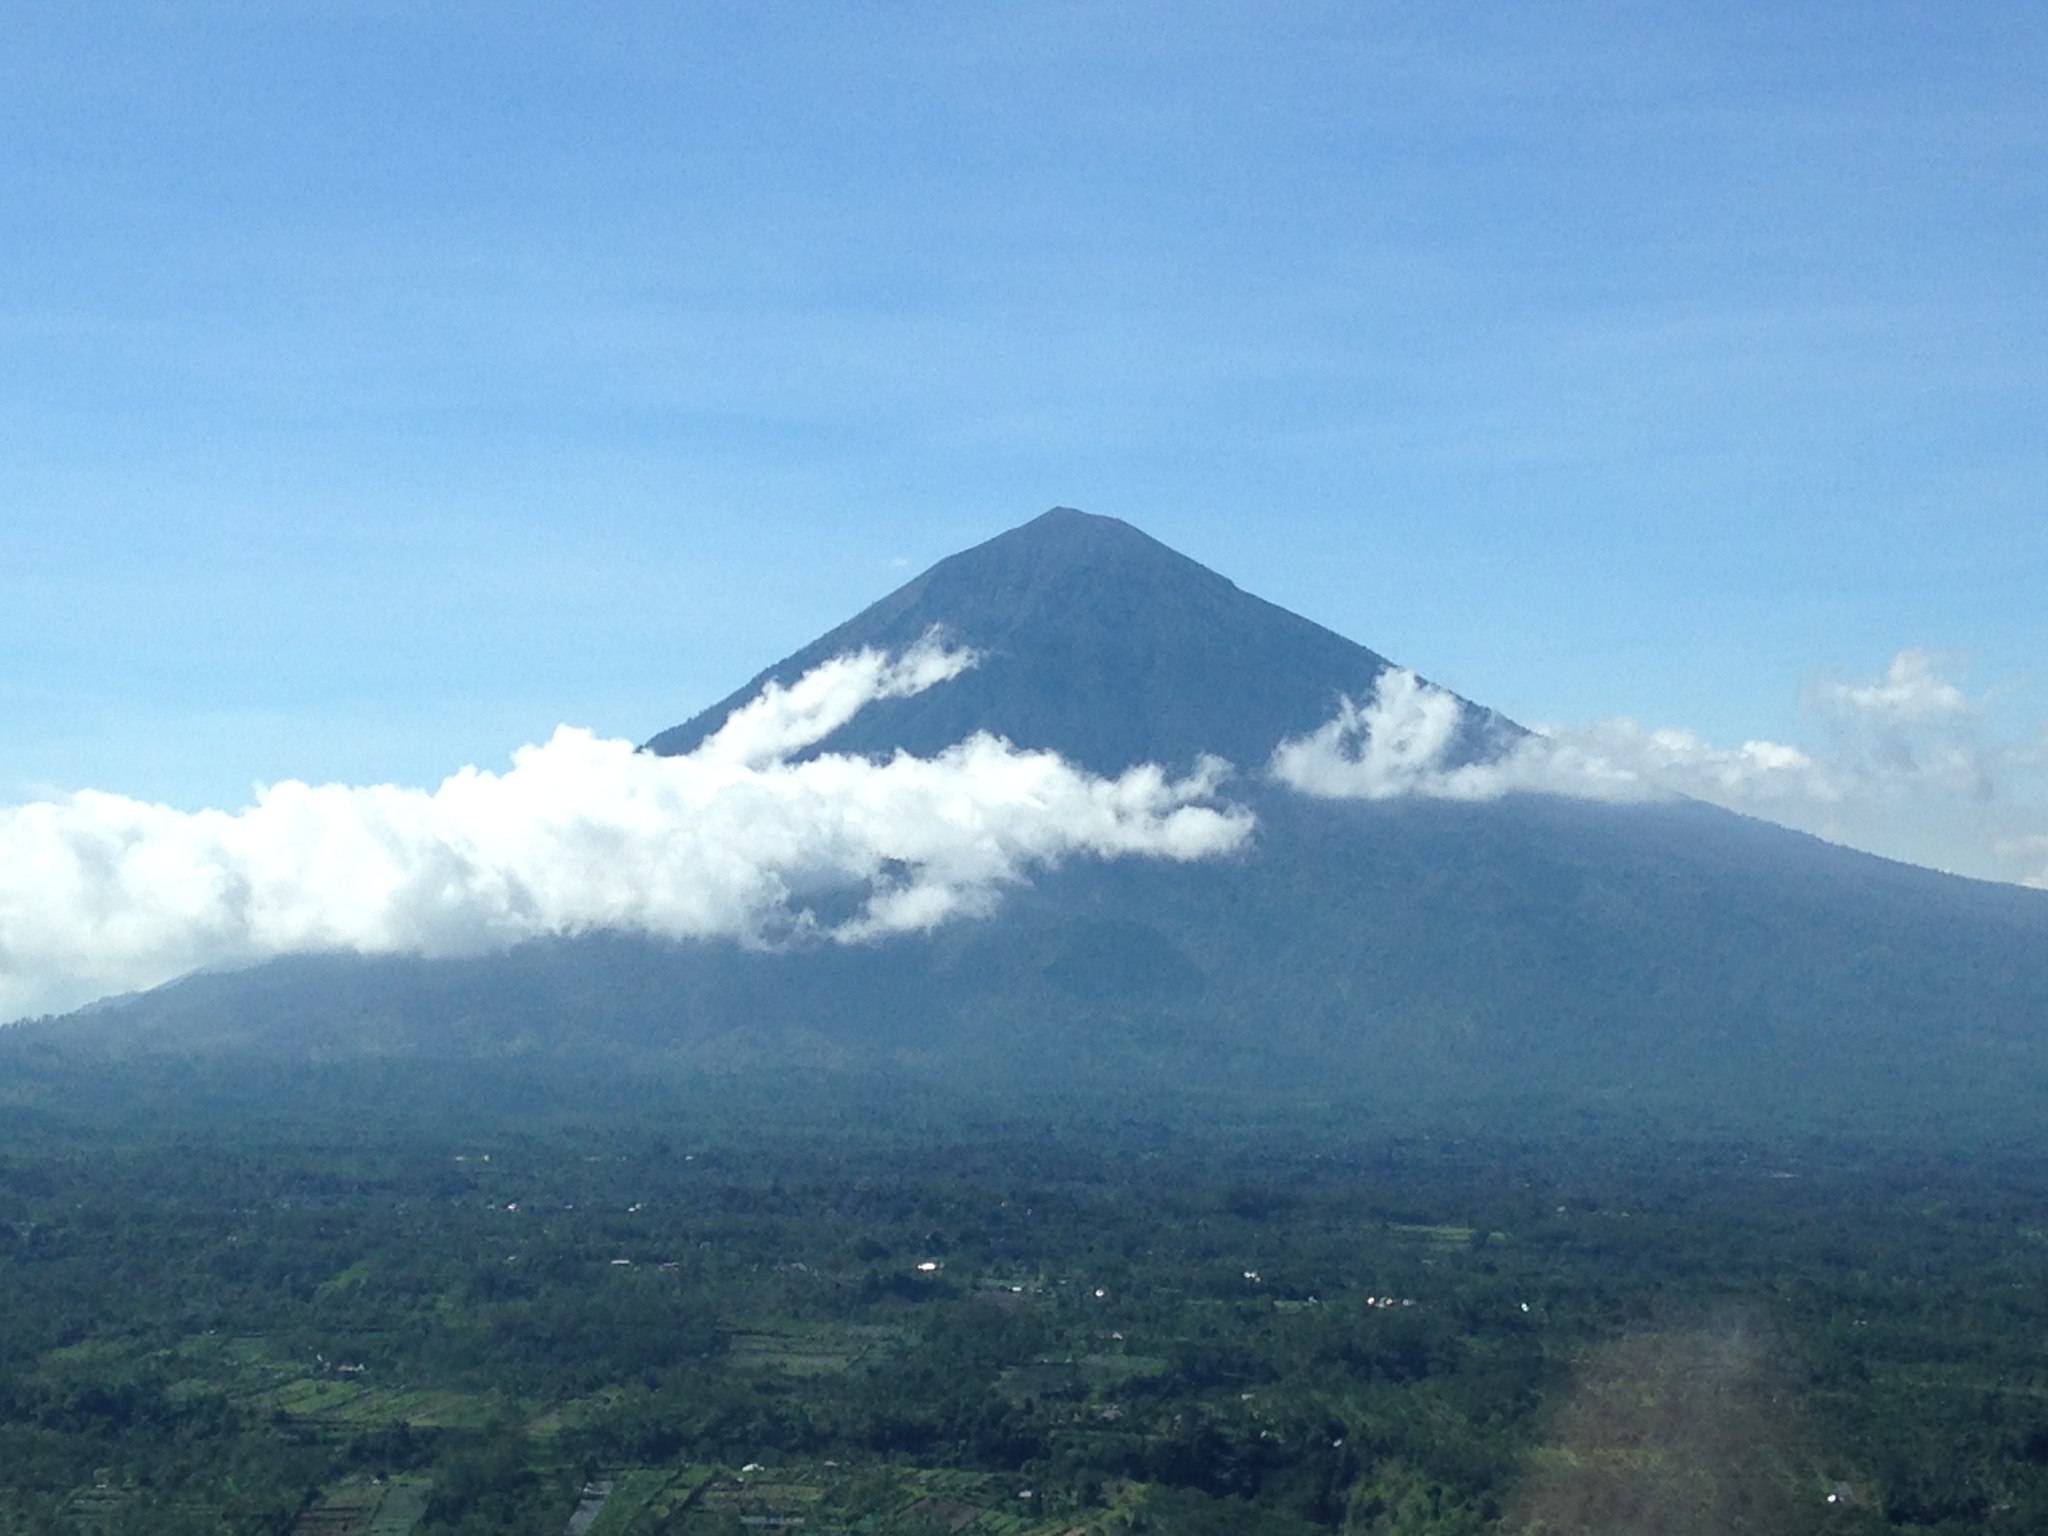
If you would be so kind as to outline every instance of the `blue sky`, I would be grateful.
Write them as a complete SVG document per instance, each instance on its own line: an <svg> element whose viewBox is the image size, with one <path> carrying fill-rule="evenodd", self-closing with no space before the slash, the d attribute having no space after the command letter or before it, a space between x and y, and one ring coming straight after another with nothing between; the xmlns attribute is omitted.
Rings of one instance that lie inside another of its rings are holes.
<svg viewBox="0 0 2048 1536"><path fill-rule="evenodd" d="M638 739L674 723L934 559L1060 503L1124 517L1256 590L1522 719L1578 721L1624 713L1724 742L1815 740L1814 680L1875 677L1903 647L1938 652L1999 740L2019 742L2048 711L2048 199L2048 11L2036 5L886 5L167 4L4 5L0 126L0 799L95 787L190 808L240 805L258 779L431 782L572 723Z"/></svg>

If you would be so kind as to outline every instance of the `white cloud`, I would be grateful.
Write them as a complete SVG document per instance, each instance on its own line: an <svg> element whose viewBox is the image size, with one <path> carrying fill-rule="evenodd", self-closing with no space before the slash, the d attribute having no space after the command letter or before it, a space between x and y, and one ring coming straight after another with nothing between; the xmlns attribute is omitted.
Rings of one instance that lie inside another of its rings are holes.
<svg viewBox="0 0 2048 1536"><path fill-rule="evenodd" d="M434 789L277 783L242 811L187 813L96 791L0 810L0 1019L71 1006L103 994L153 985L197 967L313 950L450 955L481 952L536 936L608 928L769 944L810 933L846 943L989 911L1004 886L1072 856L1198 859L1236 848L1251 831L1249 812L1209 805L1226 766L1212 761L1179 781L1148 765L1105 780L1058 758L979 734L929 759L794 758L873 700L913 693L959 674L974 658L927 641L895 660L867 651L830 661L788 688L770 687L689 756L662 758L572 727L516 753L506 773L465 768ZM809 908L827 891L855 895L854 915L828 927Z"/></svg>
<svg viewBox="0 0 2048 1536"><path fill-rule="evenodd" d="M1975 716L1976 708L1958 686L1939 674L1942 659L1923 650L1908 648L1897 653L1882 678L1856 683L1826 679L1811 691L1820 709L1891 725L1910 725L1936 720L1955 720Z"/></svg>
<svg viewBox="0 0 2048 1536"><path fill-rule="evenodd" d="M1991 733L1982 709L1941 671L1941 658L1907 649L1876 680L1829 680L1807 691L1807 704L1827 743L1810 747L1758 739L1723 748L1684 728L1649 729L1628 718L1543 728L1490 760L1459 765L1451 760L1465 708L1454 696L1396 668L1383 673L1365 706L1345 698L1334 718L1314 733L1282 743L1268 766L1273 778L1318 796L1378 799L1404 795L1487 801L1514 793L1542 793L1615 801L1691 796L1886 855L1985 877L2048 885L2048 793L2041 745L1998 741Z"/></svg>
<svg viewBox="0 0 2048 1536"><path fill-rule="evenodd" d="M872 651L837 657L787 687L771 685L690 755L663 759L567 726L496 773L466 767L434 789L277 783L240 811L187 813L94 790L0 810L0 1019L65 1007L211 965L314 950L451 955L483 952L536 936L608 928L769 944L809 937L850 943L991 911L1005 887L1070 857L1202 859L1240 847L1253 826L1249 811L1214 802L1228 765L1211 759L1183 780L1146 765L1109 780L981 734L928 758L799 757L872 701L915 693L960 675L976 658L929 640L894 658ZM1981 710L1926 653L1903 651L1879 679L1826 681L1806 694L1825 746L1754 740L1722 748L1685 729L1649 729L1625 718L1543 730L1487 762L1455 762L1465 706L1407 672L1389 669L1363 707L1348 699L1322 729L1276 748L1271 775L1307 793L1328 797L1493 799L1512 793L1548 793L1617 801L1689 795L1900 858L2048 887L2048 735L2024 745L1993 739Z"/></svg>
<svg viewBox="0 0 2048 1536"><path fill-rule="evenodd" d="M1372 699L1361 709L1349 696L1341 698L1337 715L1312 735L1281 742L1271 758L1272 775L1300 790L1326 797L1385 799L1414 793L1471 799L1465 770L1447 768L1444 762L1464 716L1465 706L1454 695L1425 683L1406 669L1389 669L1379 676Z"/></svg>
<svg viewBox="0 0 2048 1536"><path fill-rule="evenodd" d="M866 705L881 699L909 696L955 678L979 662L972 650L945 647L935 635L928 635L896 659L872 648L831 658L786 686L771 680L758 696L730 714L720 730L702 743L695 756L705 761L762 767L812 745L850 721Z"/></svg>

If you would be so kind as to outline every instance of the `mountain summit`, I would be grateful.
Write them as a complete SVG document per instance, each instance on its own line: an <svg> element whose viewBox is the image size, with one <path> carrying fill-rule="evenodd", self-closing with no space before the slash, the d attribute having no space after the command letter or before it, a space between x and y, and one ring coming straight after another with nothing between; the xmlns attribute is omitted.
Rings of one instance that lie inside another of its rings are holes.
<svg viewBox="0 0 2048 1536"><path fill-rule="evenodd" d="M883 756L900 748L925 757L984 729L1026 748L1050 749L1097 772L1113 773L1147 760L1184 768L1205 751L1255 772L1282 739L1312 731L1335 714L1341 694L1363 702L1389 661L1361 645L1256 596L1120 520L1060 507L937 564L851 619L761 673L719 703L646 743L658 755L687 753L772 680L786 685L833 656L867 647L899 653L931 629L982 654L981 664L953 681L913 697L879 701L819 745L819 750ZM1454 757L1470 758L1519 728L1489 710L1467 704L1465 737Z"/></svg>

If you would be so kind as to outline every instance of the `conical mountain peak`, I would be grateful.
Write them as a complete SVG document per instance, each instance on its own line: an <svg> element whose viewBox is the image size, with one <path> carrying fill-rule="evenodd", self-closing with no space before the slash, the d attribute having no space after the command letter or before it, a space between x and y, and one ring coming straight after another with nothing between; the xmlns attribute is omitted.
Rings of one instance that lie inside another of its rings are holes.
<svg viewBox="0 0 2048 1536"><path fill-rule="evenodd" d="M1375 652L1258 597L1120 520L1060 507L940 562L860 614L758 675L733 695L647 744L655 753L686 753L771 680L788 682L832 656L867 647L899 651L933 628L983 654L978 667L919 696L876 703L821 745L822 749L882 755L901 749L926 756L983 729L1027 748L1048 748L1101 773L1152 760L1181 768L1208 752L1256 770L1282 738L1312 730L1333 715L1341 695L1364 699L1389 662ZM1491 712L1473 709L1474 742L1505 726Z"/></svg>
<svg viewBox="0 0 2048 1536"><path fill-rule="evenodd" d="M619 1072L761 1074L777 1106L812 1061L936 1104L948 1085L1008 1106L1107 1087L1144 1107L1189 1090L1232 1117L1261 1103L1359 1104L1368 1118L1448 1109L1458 1123L1624 1124L1625 1113L1692 1137L1714 1126L1777 1131L1836 1123L1881 1136L1912 1125L1997 1124L2033 1136L2048 1089L2048 897L1896 865L1693 802L1617 804L1532 793L1479 802L1441 799L1330 800L1258 782L1275 743L1326 721L1342 693L1363 700L1389 664L1368 649L1248 594L1126 524L1061 508L939 564L653 745L685 752L763 685L863 646L900 651L935 626L982 653L980 665L915 697L872 703L825 745L861 754L936 753L981 728L1108 773L1142 760L1182 767L1203 750L1227 756L1245 775L1225 791L1255 812L1258 834L1229 859L1077 857L1032 866L984 922L948 921L926 939L775 947L591 933L466 960L297 956L249 971L198 976L63 1027L102 1056L276 1054L303 1060L544 1053L551 1083L595 1064L611 1094ZM660 878L685 891L703 858L663 835ZM1515 727L1472 707L1465 751L1482 753ZM801 898L813 918L847 893L828 888Z"/></svg>

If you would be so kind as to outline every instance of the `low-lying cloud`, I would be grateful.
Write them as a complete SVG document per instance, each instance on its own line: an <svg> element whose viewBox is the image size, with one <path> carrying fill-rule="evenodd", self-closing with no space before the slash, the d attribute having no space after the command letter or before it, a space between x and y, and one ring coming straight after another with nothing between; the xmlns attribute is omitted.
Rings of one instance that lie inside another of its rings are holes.
<svg viewBox="0 0 2048 1536"><path fill-rule="evenodd" d="M480 953L534 937L606 928L771 945L811 938L851 943L990 911L1003 888L1070 857L1200 859L1235 849L1252 829L1249 812L1210 803L1227 765L1211 761L1183 779L1144 765L1110 780L982 733L924 760L903 753L884 763L833 754L797 758L871 701L918 692L959 675L976 658L928 640L895 659L869 650L830 660L789 687L771 685L690 755L661 758L565 725L544 745L523 747L502 774L466 767L434 789L282 783L263 788L245 810L189 813L97 791L0 810L0 1020L160 983L195 968L323 949L440 956Z"/></svg>
<svg viewBox="0 0 2048 1536"><path fill-rule="evenodd" d="M1809 747L1755 738L1727 748L1681 728L1648 728L1625 716L1579 725L1547 726L1478 761L1457 758L1468 706L1403 669L1387 670L1364 705L1347 698L1319 731L1281 743L1268 765L1271 776L1305 793L1330 798L1388 799L1405 795L1481 802L1520 792L1614 801L1694 797L1882 854L1984 877L2048 887L2048 752L2041 743L1996 739L1983 708L1943 672L1944 658L1906 649L1876 679L1826 679L1806 689L1803 702L1825 744Z"/></svg>
<svg viewBox="0 0 2048 1536"><path fill-rule="evenodd" d="M686 757L659 757L570 726L514 754L509 771L464 768L434 789L276 783L242 810L189 813L96 790L0 810L0 1020L69 1007L202 968L315 950L447 956L488 952L526 939L606 928L747 943L857 942L991 912L1005 888L1072 857L1206 859L1240 847L1253 829L1251 812L1216 799L1230 766L1212 758L1182 779L1145 765L1110 779L980 733L930 758L805 755L869 703L945 684L976 663L973 654L928 640L895 657L868 650L832 659L789 686L771 685ZM1321 730L1279 744L1266 771L1312 796L1378 799L1413 796L1479 801L1525 792L1619 801L1691 796L1884 854L1975 875L2048 887L2048 733L2030 742L2001 741L1938 656L1906 650L1877 678L1820 680L1802 698L1822 745L1758 740L1720 747L1687 729L1649 729L1626 717L1544 729L1470 762L1467 705L1404 670L1388 669L1363 705L1347 698Z"/></svg>

